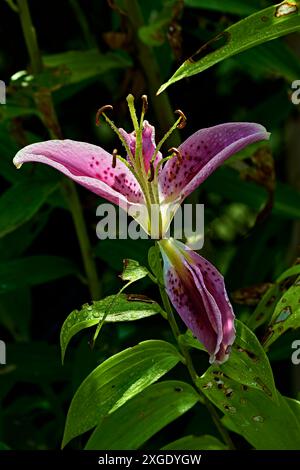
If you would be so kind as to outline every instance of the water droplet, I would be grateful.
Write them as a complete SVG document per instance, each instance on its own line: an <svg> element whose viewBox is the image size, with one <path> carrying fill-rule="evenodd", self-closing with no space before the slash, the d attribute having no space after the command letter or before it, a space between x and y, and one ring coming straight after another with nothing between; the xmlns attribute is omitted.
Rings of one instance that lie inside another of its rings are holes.
<svg viewBox="0 0 300 470"><path fill-rule="evenodd" d="M264 422L264 418L263 417L258 415L259 416L254 416L252 417L253 421L261 423Z"/></svg>

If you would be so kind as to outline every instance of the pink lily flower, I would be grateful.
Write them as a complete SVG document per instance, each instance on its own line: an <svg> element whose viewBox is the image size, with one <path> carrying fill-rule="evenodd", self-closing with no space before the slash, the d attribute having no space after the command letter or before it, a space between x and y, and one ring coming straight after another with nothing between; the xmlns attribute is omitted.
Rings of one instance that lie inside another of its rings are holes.
<svg viewBox="0 0 300 470"><path fill-rule="evenodd" d="M151 233L151 207L155 205L159 208L159 239L164 236L177 209L184 199L229 157L253 142L268 139L269 135L263 126L253 123L228 123L197 131L181 144L178 149L171 148L168 156L163 159L160 149L171 133L177 127L183 127L186 117L178 110L179 118L157 146L155 142L155 129L144 118L147 106L146 97L143 97L143 106L140 120L137 119L133 96L129 95L127 99L135 131L128 133L122 129L117 129L113 122L107 117L106 112L112 106L104 106L99 112L117 133L127 153L124 159L115 150L112 155L101 147L89 143L70 140L52 140L28 145L17 153L13 161L18 168L25 162L38 162L50 165L84 187L124 209L137 220L147 233Z"/></svg>
<svg viewBox="0 0 300 470"><path fill-rule="evenodd" d="M174 307L186 325L204 346L210 355L210 363L223 363L228 359L231 346L235 340L234 315L233 310L227 295L223 277L212 264L182 243L173 239L158 241L164 264L164 280L167 293Z"/></svg>

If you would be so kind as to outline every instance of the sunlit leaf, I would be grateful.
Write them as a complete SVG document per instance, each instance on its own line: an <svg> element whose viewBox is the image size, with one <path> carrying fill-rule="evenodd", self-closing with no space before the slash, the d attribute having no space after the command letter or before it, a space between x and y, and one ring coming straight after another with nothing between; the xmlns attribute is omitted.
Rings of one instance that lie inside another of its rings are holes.
<svg viewBox="0 0 300 470"><path fill-rule="evenodd" d="M264 340L264 346L267 350L273 342L289 329L295 329L300 328L300 277L298 277L294 284L283 294L276 306L268 327Z"/></svg>
<svg viewBox="0 0 300 470"><path fill-rule="evenodd" d="M278 5L272 6L257 12L250 16L234 24L204 45L191 57L183 63L171 78L159 88L158 93L162 92L170 85L182 79L199 73L225 59L257 45L296 31L300 29L299 13L299 2L291 2L285 1Z"/></svg>
<svg viewBox="0 0 300 470"><path fill-rule="evenodd" d="M108 310L108 313L105 319L105 323L134 321L154 315L161 311L161 307L155 302L150 299L132 296L121 293L118 297L114 295L107 297L103 300L95 301L91 304L86 304L79 310L73 311L67 318L62 326L60 338L62 354L62 359L64 359L66 349L70 341L74 335L83 329L97 325L100 322Z"/></svg>
<svg viewBox="0 0 300 470"><path fill-rule="evenodd" d="M121 275L120 276L123 281L130 281L134 282L139 280L147 276L148 274L148 269L143 266L142 266L136 261L132 259L125 259L123 262L123 271Z"/></svg>
<svg viewBox="0 0 300 470"><path fill-rule="evenodd" d="M141 343L131 348L125 350L111 357L97 367L84 381L78 389L73 398L68 412L63 441L63 447L73 438L95 427L103 417L116 410L125 403L152 383L156 381L179 362L180 356L175 347L165 341L152 340Z"/></svg>
<svg viewBox="0 0 300 470"><path fill-rule="evenodd" d="M223 383L221 389L215 379L216 375L213 373L215 369L213 365L199 380L199 384L206 395L225 415L227 422L231 423L229 428L240 434L254 447L258 450L284 450L299 449L300 443L300 424L293 412L284 399L278 392L276 400L272 400L268 395L254 388L243 385L223 375L221 379Z"/></svg>
<svg viewBox="0 0 300 470"><path fill-rule="evenodd" d="M138 448L157 432L183 414L195 405L199 399L199 397L195 390L189 385L183 382L175 381L167 381L152 385L114 412L104 417L100 422L90 438L86 446L86 450L133 450Z"/></svg>
<svg viewBox="0 0 300 470"><path fill-rule="evenodd" d="M226 450L227 448L220 440L213 436L208 435L198 436L193 435L189 435L181 438L164 446L162 449L165 450L173 450L171 451L178 450Z"/></svg>

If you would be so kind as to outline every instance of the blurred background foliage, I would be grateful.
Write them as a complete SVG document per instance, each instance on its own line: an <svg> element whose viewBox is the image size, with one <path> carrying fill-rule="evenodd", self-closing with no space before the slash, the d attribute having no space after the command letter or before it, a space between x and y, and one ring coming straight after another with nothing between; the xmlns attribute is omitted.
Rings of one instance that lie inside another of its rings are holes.
<svg viewBox="0 0 300 470"><path fill-rule="evenodd" d="M206 232L203 253L223 272L237 315L242 319L248 319L264 290L264 283L271 283L298 258L300 237L300 158L299 108L291 103L291 81L300 78L300 35L294 34L256 47L224 61L201 74L179 82L157 98L154 93L173 74L180 64L208 40L241 18L276 2L264 0L190 0L180 1L90 0L86 2L75 0L40 2L32 0L29 4L43 63L29 59L17 9L22 7L22 0L17 2L0 0L0 78L8 85L6 105L0 105L0 339L7 343L7 365L0 367L0 442L13 449L52 449L60 446L68 404L80 383L99 362L126 347L149 338L171 339L167 325L157 316L133 323L105 326L101 339L93 350L88 347L91 333L83 332L72 341L63 367L60 362L59 335L61 325L69 313L91 299L66 194L65 182L58 173L41 165L28 165L18 172L11 163L16 151L28 143L59 136L91 142L112 150L117 144L116 137L106 125L95 127L95 115L98 108L109 103L114 105L113 117L118 126L131 130L125 99L129 91L138 98L145 93L149 95L150 103L147 119L156 126L157 137L161 137L173 121L172 110L181 108L188 117L188 125L174 140L183 139L198 129L228 121L253 121L261 123L272 133L271 147L251 146L214 173L190 199L205 204ZM101 199L81 188L77 188L100 280L97 296L102 297L117 291L121 283L117 275L121 272L123 258L134 258L145 265L149 241L97 240L95 210ZM298 333L293 330L269 349L277 385L281 392L296 397L300 382L296 366L291 365L291 343ZM206 411L200 407L190 411L149 441L148 447L158 448L183 434L196 433L201 422L201 434L209 433L212 425ZM133 290L157 299L157 291L143 279ZM206 367L206 358L199 356L199 369Z"/></svg>

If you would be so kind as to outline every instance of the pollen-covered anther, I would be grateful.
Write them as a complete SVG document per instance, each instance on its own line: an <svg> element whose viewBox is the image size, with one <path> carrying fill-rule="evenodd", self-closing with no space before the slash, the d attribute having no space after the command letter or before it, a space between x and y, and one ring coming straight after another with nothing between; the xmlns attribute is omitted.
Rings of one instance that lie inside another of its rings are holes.
<svg viewBox="0 0 300 470"><path fill-rule="evenodd" d="M96 114L96 125L99 126L101 122L100 119L101 115L108 110L113 110L113 106L111 105L105 105L98 109L98 110Z"/></svg>
<svg viewBox="0 0 300 470"><path fill-rule="evenodd" d="M148 99L147 95L142 95L141 100L142 98L142 111L143 115L145 115L148 109Z"/></svg>
<svg viewBox="0 0 300 470"><path fill-rule="evenodd" d="M168 152L171 153L176 156L177 160L177 165L180 165L182 161L182 155L178 148L173 147L169 149Z"/></svg>
<svg viewBox="0 0 300 470"><path fill-rule="evenodd" d="M112 153L112 168L116 168L117 160L117 156L118 152L117 149L114 149Z"/></svg>
<svg viewBox="0 0 300 470"><path fill-rule="evenodd" d="M186 125L187 119L184 113L180 110L176 110L175 113L176 114L177 114L181 117L181 121L178 123L177 128L181 129L185 127Z"/></svg>
<svg viewBox="0 0 300 470"><path fill-rule="evenodd" d="M150 166L149 173L148 182L152 182L154 178L155 171L154 167L154 164L151 160L149 166Z"/></svg>

